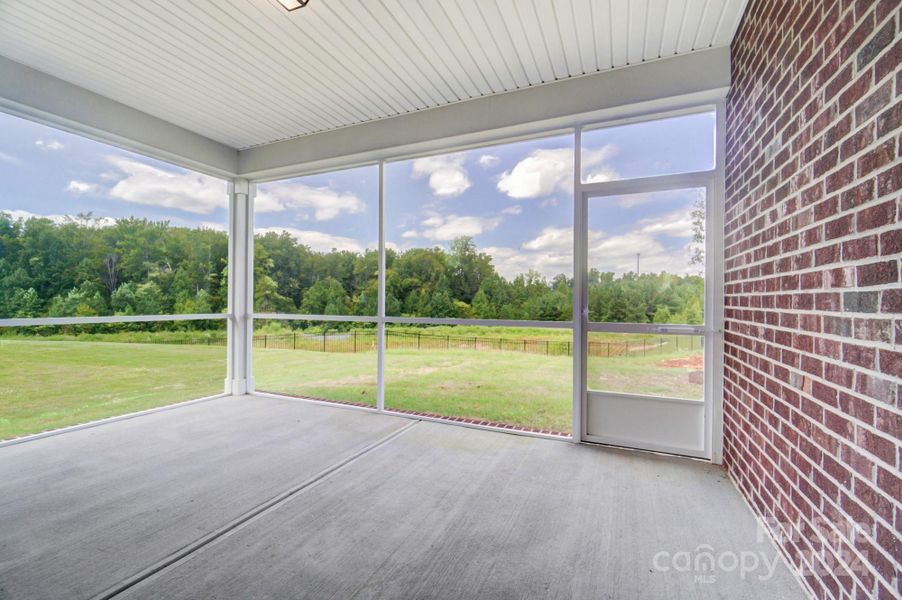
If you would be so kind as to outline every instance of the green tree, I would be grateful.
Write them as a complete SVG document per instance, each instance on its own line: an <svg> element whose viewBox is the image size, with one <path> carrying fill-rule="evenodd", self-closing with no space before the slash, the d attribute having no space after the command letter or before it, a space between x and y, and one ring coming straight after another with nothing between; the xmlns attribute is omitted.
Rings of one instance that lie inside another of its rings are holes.
<svg viewBox="0 0 902 600"><path fill-rule="evenodd" d="M470 303L479 289L483 281L494 273L490 256L479 252L471 236L462 236L453 240L450 245L447 263L449 270L449 278L450 292L454 298Z"/></svg>
<svg viewBox="0 0 902 600"><path fill-rule="evenodd" d="M301 311L306 314L343 315L348 314L348 308L349 300L340 282L332 277L328 277L314 283L312 287L305 292L301 307Z"/></svg>
<svg viewBox="0 0 902 600"><path fill-rule="evenodd" d="M655 311L654 315L653 322L657 324L666 324L672 322L672 314L667 306L661 306Z"/></svg>
<svg viewBox="0 0 902 600"><path fill-rule="evenodd" d="M488 295L484 289L480 288L474 297L472 303L472 310L476 318L483 319L496 319L497 313L488 296Z"/></svg>

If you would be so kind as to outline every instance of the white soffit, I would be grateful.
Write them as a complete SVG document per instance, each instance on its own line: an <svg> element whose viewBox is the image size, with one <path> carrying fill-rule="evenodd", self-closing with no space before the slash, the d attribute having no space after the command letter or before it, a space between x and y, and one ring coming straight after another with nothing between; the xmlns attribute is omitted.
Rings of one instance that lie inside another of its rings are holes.
<svg viewBox="0 0 902 600"><path fill-rule="evenodd" d="M288 12L275 0L149 1L84 0L46 2L0 1L0 55L234 148L241 149L608 70L731 43L746 0L311 0L306 8Z"/></svg>

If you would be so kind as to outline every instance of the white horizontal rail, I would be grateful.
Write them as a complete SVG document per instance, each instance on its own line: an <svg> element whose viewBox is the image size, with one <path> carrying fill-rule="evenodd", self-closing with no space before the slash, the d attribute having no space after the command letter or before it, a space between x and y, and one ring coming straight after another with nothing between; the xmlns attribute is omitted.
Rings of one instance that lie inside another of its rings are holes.
<svg viewBox="0 0 902 600"><path fill-rule="evenodd" d="M384 319L386 323L401 324L451 325L478 326L515 327L525 327L571 329L573 325L572 321L546 321L524 320L503 320L481 319L458 319L436 318L402 317L387 317Z"/></svg>
<svg viewBox="0 0 902 600"><path fill-rule="evenodd" d="M703 326L675 325L657 326L655 333L665 334L688 335L703 335L707 332Z"/></svg>
<svg viewBox="0 0 902 600"><path fill-rule="evenodd" d="M582 194L587 197L598 197L644 193L706 187L715 178L715 171L713 170L667 175L663 175L631 179L586 183L582 183L580 187Z"/></svg>
<svg viewBox="0 0 902 600"><path fill-rule="evenodd" d="M642 334L694 335L703 335L707 332L704 326L670 324L664 325L654 324L632 323L588 322L586 326L587 331L609 333Z"/></svg>
<svg viewBox="0 0 902 600"><path fill-rule="evenodd" d="M374 323L378 322L378 317L374 316L329 315L300 314L286 313L254 313L252 317L256 320L291 320L314 321L347 322L361 322Z"/></svg>
<svg viewBox="0 0 902 600"><path fill-rule="evenodd" d="M0 327L20 327L66 325L112 324L117 323L150 322L190 321L207 320L224 320L232 317L228 313L210 313L208 314L145 315L70 317L24 318L0 319Z"/></svg>
<svg viewBox="0 0 902 600"><path fill-rule="evenodd" d="M380 320L385 323L396 324L431 325L448 325L510 327L526 327L572 329L572 321L503 320L487 319L469 319L406 317L387 316ZM297 314L287 313L253 313L254 320L287 320L378 323L381 318L374 316L330 315Z"/></svg>

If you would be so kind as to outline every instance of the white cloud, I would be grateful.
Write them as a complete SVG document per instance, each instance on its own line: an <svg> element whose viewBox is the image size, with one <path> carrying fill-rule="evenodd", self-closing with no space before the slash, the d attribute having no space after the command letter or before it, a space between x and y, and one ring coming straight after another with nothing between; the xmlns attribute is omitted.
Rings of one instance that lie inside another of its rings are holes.
<svg viewBox="0 0 902 600"><path fill-rule="evenodd" d="M70 180L66 188L66 191L76 194L82 194L90 192L95 193L99 191L99 187L97 185L75 180Z"/></svg>
<svg viewBox="0 0 902 600"><path fill-rule="evenodd" d="M638 222L642 233L666 235L673 237L691 237L693 232L693 226L691 216L685 211L679 211L656 218L645 219Z"/></svg>
<svg viewBox="0 0 902 600"><path fill-rule="evenodd" d="M489 168L495 165L500 161L499 157L491 154L484 154L477 159L477 163L484 168Z"/></svg>
<svg viewBox="0 0 902 600"><path fill-rule="evenodd" d="M488 218L482 217L450 215L445 216L435 215L424 219L421 223L421 230L416 235L434 241L449 241L461 236L476 236L485 232L494 230L503 220L499 217Z"/></svg>
<svg viewBox="0 0 902 600"><path fill-rule="evenodd" d="M508 280L532 270L536 271L545 277L549 279L560 273L572 275L572 259L569 253L539 252L524 252L522 248L496 247L487 247L481 250L492 256L494 266L497 272Z"/></svg>
<svg viewBox="0 0 902 600"><path fill-rule="evenodd" d="M330 234L324 232L307 230L302 230L290 227L272 227L256 229L256 234L262 234L273 232L278 233L287 232L299 243L309 247L312 250L318 252L328 252L334 249L340 251L344 250L356 252L363 252L366 248L361 242L352 238Z"/></svg>
<svg viewBox="0 0 902 600"><path fill-rule="evenodd" d="M315 187L293 182L271 183L260 187L255 198L255 209L259 212L280 212L288 210L299 212L302 219L309 219L311 213L315 221L325 221L335 219L343 213L356 214L365 210L365 203L353 193L337 191L329 187Z"/></svg>
<svg viewBox="0 0 902 600"><path fill-rule="evenodd" d="M564 252L572 253L573 242L572 237L571 228L561 227L546 227L540 232L539 236L524 243L522 247L528 250Z"/></svg>
<svg viewBox="0 0 902 600"><path fill-rule="evenodd" d="M412 174L416 179L428 176L429 185L434 195L438 197L447 198L458 196L468 189L472 184L463 165L466 156L462 153L420 158L413 161Z"/></svg>
<svg viewBox="0 0 902 600"><path fill-rule="evenodd" d="M664 271L676 274L696 274L699 267L689 264L688 246L680 246L678 251L671 246L665 246L663 242L665 237L680 237L691 234L691 223L688 223L690 234L686 233L686 222L671 215L672 220L646 221L638 223L636 228L623 234L610 235L598 230L590 230L588 234L589 267L620 274L636 271L636 253L640 254L639 259L641 272L657 272ZM573 245L571 229L567 227L546 227L536 237L525 242L519 248L501 247L489 247L482 249L491 255L497 271L503 276L509 279L533 269L549 279L560 273L571 274L573 267L572 251Z"/></svg>
<svg viewBox="0 0 902 600"><path fill-rule="evenodd" d="M401 237L407 239L419 237L419 233L417 231L413 230L407 230L407 231L402 232Z"/></svg>
<svg viewBox="0 0 902 600"><path fill-rule="evenodd" d="M106 159L118 172L120 179L107 191L111 197L132 203L173 208L196 214L209 214L218 208L226 207L228 202L225 181L194 172L170 171L125 157L111 156Z"/></svg>
<svg viewBox="0 0 902 600"><path fill-rule="evenodd" d="M536 149L516 164L513 169L502 173L497 184L498 190L515 199L529 199L546 197L558 192L573 193L573 148L558 148L556 149ZM616 153L616 147L610 144L598 149L584 149L582 153L582 166L588 171L587 180L591 182L611 180L618 177L616 171L605 162Z"/></svg>
<svg viewBox="0 0 902 600"><path fill-rule="evenodd" d="M664 246L659 238L639 230L635 230L621 235L607 237L602 235L594 244L590 242L589 255L589 264L601 271L611 271L615 273L635 272L638 252L640 272L659 272L664 271L675 274L687 274L697 272L697 267L691 266L684 248L678 253Z"/></svg>
<svg viewBox="0 0 902 600"><path fill-rule="evenodd" d="M10 216L14 220L26 220L32 218L37 218L48 219L57 224L63 224L71 222L75 222L92 227L107 227L115 225L116 219L109 217L90 218L84 219L77 216L56 214L50 214L42 215L23 210L2 210L2 212Z"/></svg>
<svg viewBox="0 0 902 600"><path fill-rule="evenodd" d="M59 141L54 139L49 139L45 140L39 139L34 144L44 150L55 151L59 151L64 149L65 145Z"/></svg>
<svg viewBox="0 0 902 600"><path fill-rule="evenodd" d="M512 198L519 199L536 198L550 195L560 189L566 189L568 180L572 190L573 168L573 150L568 148L544 149L535 150L526 158L518 162L512 170L503 172L497 184L497 189Z"/></svg>
<svg viewBox="0 0 902 600"><path fill-rule="evenodd" d="M518 205L515 205L504 208L501 212L501 214L508 215L518 215L522 213L522 206Z"/></svg>
<svg viewBox="0 0 902 600"><path fill-rule="evenodd" d="M5 162L14 166L20 167L24 167L26 163L17 157L0 151L0 162Z"/></svg>

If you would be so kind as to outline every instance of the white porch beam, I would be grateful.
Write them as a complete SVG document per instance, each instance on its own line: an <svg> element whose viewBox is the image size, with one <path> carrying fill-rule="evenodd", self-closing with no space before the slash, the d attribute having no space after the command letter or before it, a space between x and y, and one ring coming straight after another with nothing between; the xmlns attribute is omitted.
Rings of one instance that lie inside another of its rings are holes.
<svg viewBox="0 0 902 600"><path fill-rule="evenodd" d="M412 155L482 144L503 137L528 136L596 121L626 118L663 109L673 110L709 102L713 104L723 98L730 84L730 52L728 47L719 47L590 75L462 102L242 150L239 154L239 175L251 179L271 179L393 159L406 154Z"/></svg>
<svg viewBox="0 0 902 600"><path fill-rule="evenodd" d="M233 177L237 172L237 150L186 129L60 79L0 56L0 110L93 139L218 177Z"/></svg>

